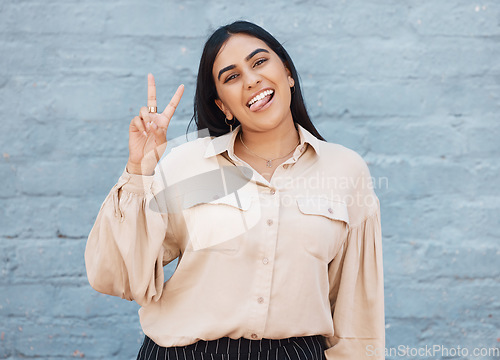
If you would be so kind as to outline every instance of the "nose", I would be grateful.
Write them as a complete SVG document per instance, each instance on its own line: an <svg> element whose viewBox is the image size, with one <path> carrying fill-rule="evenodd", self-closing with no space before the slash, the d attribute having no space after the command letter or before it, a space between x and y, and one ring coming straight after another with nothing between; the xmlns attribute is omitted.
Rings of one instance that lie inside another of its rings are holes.
<svg viewBox="0 0 500 360"><path fill-rule="evenodd" d="M248 89L250 89L261 83L261 78L258 74L254 73L250 73L245 76L245 87Z"/></svg>

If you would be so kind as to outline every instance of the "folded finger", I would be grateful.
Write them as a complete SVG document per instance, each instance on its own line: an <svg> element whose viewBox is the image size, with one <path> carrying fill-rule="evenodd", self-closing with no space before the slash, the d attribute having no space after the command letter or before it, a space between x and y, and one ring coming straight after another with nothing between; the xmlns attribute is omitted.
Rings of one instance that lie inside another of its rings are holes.
<svg viewBox="0 0 500 360"><path fill-rule="evenodd" d="M168 127L170 120L171 119L167 118L163 113L161 114L148 114L150 115L151 123L151 129L155 131L158 129L163 129L161 130L166 131Z"/></svg>
<svg viewBox="0 0 500 360"><path fill-rule="evenodd" d="M138 116L137 116L132 119L131 126L135 127L137 130L138 131L144 134L146 134L146 128L144 123L142 119Z"/></svg>
<svg viewBox="0 0 500 360"><path fill-rule="evenodd" d="M147 123L152 121L151 117L152 115L149 111L147 107L141 107L140 111L140 115L139 115L143 120L146 124Z"/></svg>

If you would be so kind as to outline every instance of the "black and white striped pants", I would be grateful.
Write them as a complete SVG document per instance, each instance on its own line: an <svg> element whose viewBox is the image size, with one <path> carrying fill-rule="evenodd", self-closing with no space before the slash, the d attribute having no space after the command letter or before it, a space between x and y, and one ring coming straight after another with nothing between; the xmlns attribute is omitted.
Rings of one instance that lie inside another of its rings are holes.
<svg viewBox="0 0 500 360"><path fill-rule="evenodd" d="M297 337L275 340L268 339L256 340L251 340L243 338L237 339L233 339L226 337L215 340L207 341L201 340L191 345L174 347L162 347L158 345L148 337L146 336L138 354L137 360L325 360L322 336L317 335L315 336Z"/></svg>

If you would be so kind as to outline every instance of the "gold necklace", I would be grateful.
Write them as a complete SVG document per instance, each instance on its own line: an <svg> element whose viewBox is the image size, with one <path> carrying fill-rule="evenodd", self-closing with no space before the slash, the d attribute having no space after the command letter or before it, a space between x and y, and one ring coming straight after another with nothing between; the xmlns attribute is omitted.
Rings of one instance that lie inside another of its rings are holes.
<svg viewBox="0 0 500 360"><path fill-rule="evenodd" d="M300 137L299 135L299 140L298 142L291 151L287 153L287 154L280 157L275 158L271 159L267 159L255 153L247 147L242 138L242 133L240 130L239 134L240 140L242 144L249 152L255 156L260 158L266 161L266 166L270 168L272 167L272 161L283 158L287 156L292 153L295 149L300 143Z"/></svg>

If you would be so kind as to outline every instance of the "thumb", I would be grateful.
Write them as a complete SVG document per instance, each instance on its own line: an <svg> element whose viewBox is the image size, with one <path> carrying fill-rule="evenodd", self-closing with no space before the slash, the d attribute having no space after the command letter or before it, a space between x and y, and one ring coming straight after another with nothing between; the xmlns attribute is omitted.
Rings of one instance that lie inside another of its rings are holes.
<svg viewBox="0 0 500 360"><path fill-rule="evenodd" d="M167 146L167 142L165 140L164 142L156 146L155 153L157 157L156 161L159 162L165 151Z"/></svg>
<svg viewBox="0 0 500 360"><path fill-rule="evenodd" d="M155 142L157 145L158 146L164 144L162 143L166 143L166 128L158 127L153 131Z"/></svg>

